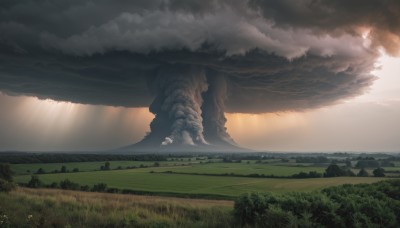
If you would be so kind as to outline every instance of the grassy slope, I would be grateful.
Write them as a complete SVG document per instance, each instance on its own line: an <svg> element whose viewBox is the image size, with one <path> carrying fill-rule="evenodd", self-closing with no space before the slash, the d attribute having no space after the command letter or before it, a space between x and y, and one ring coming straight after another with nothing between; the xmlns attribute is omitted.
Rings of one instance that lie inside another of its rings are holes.
<svg viewBox="0 0 400 228"><path fill-rule="evenodd" d="M191 199L182 199L162 197L153 197L98 193L90 193L74 191L68 191L44 189L28 189L20 188L10 194L0 193L0 216L6 214L10 221L12 227L117 227L230 227L234 226L231 214L233 202L229 201L195 200ZM27 219L29 215L33 215L31 219Z"/></svg>
<svg viewBox="0 0 400 228"><path fill-rule="evenodd" d="M187 194L208 194L228 196L237 196L245 192L264 191L280 192L295 191L308 191L320 189L326 187L339 185L347 183L357 184L358 183L371 183L379 181L385 178L363 178L351 177L329 178L299 179L278 179L256 178L230 177L209 176L176 174L149 173L150 170L159 171L165 168L149 168L129 170L123 170L96 172L66 173L60 174L50 174L40 175L39 177L44 183L48 184L62 180L67 178L82 185L91 185L99 183L106 183L109 187L155 192L165 192ZM27 183L31 177L26 175L24 176L16 176L14 180L18 183Z"/></svg>

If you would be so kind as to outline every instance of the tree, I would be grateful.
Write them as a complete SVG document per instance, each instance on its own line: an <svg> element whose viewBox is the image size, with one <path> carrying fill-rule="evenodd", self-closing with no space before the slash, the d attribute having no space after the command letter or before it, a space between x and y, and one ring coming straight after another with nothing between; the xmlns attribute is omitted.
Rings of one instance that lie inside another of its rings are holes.
<svg viewBox="0 0 400 228"><path fill-rule="evenodd" d="M31 179L28 183L27 186L31 188L38 188L42 186L42 182L40 181L38 176L34 175L33 176L32 174Z"/></svg>
<svg viewBox="0 0 400 228"><path fill-rule="evenodd" d="M329 165L324 174L324 177L336 177L343 176L345 175L345 171L341 169L338 165L334 164L330 164L332 165Z"/></svg>
<svg viewBox="0 0 400 228"><path fill-rule="evenodd" d="M349 169L350 168L352 167L352 163L351 162L349 159L346 159L346 165Z"/></svg>
<svg viewBox="0 0 400 228"><path fill-rule="evenodd" d="M2 164L4 163L0 164L0 179L3 179L10 182L12 181L12 177L13 173L11 169L9 164Z"/></svg>
<svg viewBox="0 0 400 228"><path fill-rule="evenodd" d="M36 173L37 174L45 174L45 170L43 168L39 168Z"/></svg>
<svg viewBox="0 0 400 228"><path fill-rule="evenodd" d="M369 173L363 168L362 168L357 175L359 177L368 177L369 175Z"/></svg>
<svg viewBox="0 0 400 228"><path fill-rule="evenodd" d="M369 160L361 160L357 162L356 167L359 168L366 168L370 167L371 168L375 168L379 167L379 162L375 160L372 158L365 158Z"/></svg>
<svg viewBox="0 0 400 228"><path fill-rule="evenodd" d="M345 169L344 172L344 176L347 176L354 177L357 175L350 169Z"/></svg>
<svg viewBox="0 0 400 228"><path fill-rule="evenodd" d="M385 172L384 174L385 170L382 168L378 168L374 170L373 171L373 175L376 177L385 177Z"/></svg>
<svg viewBox="0 0 400 228"><path fill-rule="evenodd" d="M79 168L75 168L71 171L74 172L79 172Z"/></svg>
<svg viewBox="0 0 400 228"><path fill-rule="evenodd" d="M60 172L62 173L66 173L67 171L66 165L65 167L64 164L61 168Z"/></svg>
<svg viewBox="0 0 400 228"><path fill-rule="evenodd" d="M111 169L110 166L110 162L107 161L107 163L106 161L104 166L101 166L101 170L110 170Z"/></svg>
<svg viewBox="0 0 400 228"><path fill-rule="evenodd" d="M12 178L13 173L11 169L9 164L0 164L0 192L9 192L16 187L14 185L12 182L13 179Z"/></svg>
<svg viewBox="0 0 400 228"><path fill-rule="evenodd" d="M155 167L159 167L160 165L160 163L156 162L154 164Z"/></svg>

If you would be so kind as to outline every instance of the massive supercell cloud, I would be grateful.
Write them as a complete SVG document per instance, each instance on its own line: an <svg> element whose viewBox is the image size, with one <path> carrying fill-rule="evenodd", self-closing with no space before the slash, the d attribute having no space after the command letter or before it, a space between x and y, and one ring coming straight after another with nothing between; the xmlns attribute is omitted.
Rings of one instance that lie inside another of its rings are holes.
<svg viewBox="0 0 400 228"><path fill-rule="evenodd" d="M361 1L329 0L311 0L289 1L256 0L196 1L189 0L97 1L10 1L0 2L0 91L12 95L26 95L78 103L133 107L148 107L155 117L150 126L151 130L145 138L135 146L139 148L179 145L232 147L236 145L225 127L225 112L259 113L310 109L330 105L361 94L366 91L376 78L370 74L381 49L392 56L400 53L400 2L395 0L365 0Z"/></svg>

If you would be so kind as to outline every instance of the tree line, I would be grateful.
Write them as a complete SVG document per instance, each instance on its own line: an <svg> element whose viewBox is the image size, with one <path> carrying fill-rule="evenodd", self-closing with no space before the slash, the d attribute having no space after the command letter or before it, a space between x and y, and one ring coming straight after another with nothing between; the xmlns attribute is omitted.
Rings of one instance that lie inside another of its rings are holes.
<svg viewBox="0 0 400 228"><path fill-rule="evenodd" d="M0 153L0 163L20 164L35 163L58 163L81 162L108 161L167 161L168 155L153 154L131 155L124 155L102 154L65 154L45 153L41 154L29 153Z"/></svg>

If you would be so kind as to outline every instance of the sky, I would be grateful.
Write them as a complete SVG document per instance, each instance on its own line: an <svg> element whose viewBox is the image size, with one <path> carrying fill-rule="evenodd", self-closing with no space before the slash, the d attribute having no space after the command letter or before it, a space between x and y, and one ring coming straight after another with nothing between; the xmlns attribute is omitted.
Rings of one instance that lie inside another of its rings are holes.
<svg viewBox="0 0 400 228"><path fill-rule="evenodd" d="M400 78L398 74L400 70L400 58L382 56L379 60L380 69L373 72L378 78L366 94L344 101L340 104L304 112L286 112L259 114L227 114L227 129L236 142L248 148L269 151L290 151L333 152L337 151L374 152L400 152L400 137L398 133L400 128ZM149 129L149 125L153 117L147 108L130 108L86 105L40 99L24 96L9 96L2 94L0 98L0 103L4 108L0 109L0 150L42 150L49 151L103 150L116 148L140 141Z"/></svg>
<svg viewBox="0 0 400 228"><path fill-rule="evenodd" d="M133 148L212 148L234 149L242 147L265 151L333 151L400 152L400 139L397 132L400 126L400 78L398 74L400 66L400 2L393 0L382 1L366 0L362 1L324 0L274 1L270 0L192 1L170 0L130 1L71 1L47 2L22 0L0 2L0 137L0 150L63 151L107 150L137 143Z"/></svg>

